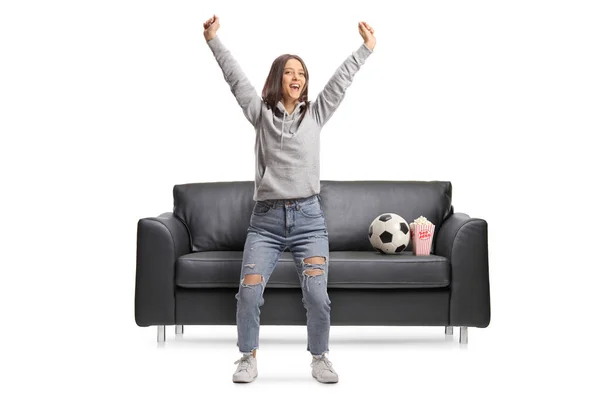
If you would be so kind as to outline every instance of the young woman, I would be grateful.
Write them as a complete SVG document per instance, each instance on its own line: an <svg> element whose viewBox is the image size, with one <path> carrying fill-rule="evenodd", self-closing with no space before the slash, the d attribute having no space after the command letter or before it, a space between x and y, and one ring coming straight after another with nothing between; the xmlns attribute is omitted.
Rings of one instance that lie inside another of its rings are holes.
<svg viewBox="0 0 600 400"><path fill-rule="evenodd" d="M233 382L252 382L257 376L256 351L259 347L259 309L264 303L263 292L283 250L288 248L293 255L303 294L303 304L307 311L308 350L312 355L312 374L319 382L335 383L339 378L325 354L329 352L330 302L327 292L329 253L328 233L320 199L320 131L340 104L356 73L373 51L376 41L373 28L365 22L358 23L358 30L364 42L339 67L313 102L308 101L309 73L303 60L298 55L284 54L274 60L260 98L234 58L216 34L220 26L219 18L214 15L204 23L204 36L245 116L255 128L255 182L253 198L255 202L251 217L244 249L237 300L236 318L238 333L237 345L243 356L234 363L239 365L233 376Z"/></svg>

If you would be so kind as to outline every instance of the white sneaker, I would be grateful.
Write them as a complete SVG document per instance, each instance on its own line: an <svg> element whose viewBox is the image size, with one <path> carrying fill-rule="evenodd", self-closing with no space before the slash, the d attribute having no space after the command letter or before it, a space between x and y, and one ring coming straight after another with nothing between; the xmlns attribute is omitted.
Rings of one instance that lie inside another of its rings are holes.
<svg viewBox="0 0 600 400"><path fill-rule="evenodd" d="M324 355L320 358L315 358L313 355L313 360L311 364L312 370L312 376L322 383L338 383L338 375L334 369L333 369L331 361L327 359L328 358Z"/></svg>
<svg viewBox="0 0 600 400"><path fill-rule="evenodd" d="M249 354L245 354L238 360L233 363L235 364L239 364L236 371L233 375L233 382L238 383L247 383L251 382L256 378L258 374L257 369L257 362L256 358L250 353Z"/></svg>

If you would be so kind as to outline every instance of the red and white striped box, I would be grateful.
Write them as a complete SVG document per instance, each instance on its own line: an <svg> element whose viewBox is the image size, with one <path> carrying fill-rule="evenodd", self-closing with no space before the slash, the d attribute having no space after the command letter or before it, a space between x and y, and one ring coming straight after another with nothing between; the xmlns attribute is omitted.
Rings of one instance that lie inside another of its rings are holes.
<svg viewBox="0 0 600 400"><path fill-rule="evenodd" d="M413 255L429 255L431 251L431 248L435 226L434 224L420 224L410 223L410 227L412 244L412 249Z"/></svg>

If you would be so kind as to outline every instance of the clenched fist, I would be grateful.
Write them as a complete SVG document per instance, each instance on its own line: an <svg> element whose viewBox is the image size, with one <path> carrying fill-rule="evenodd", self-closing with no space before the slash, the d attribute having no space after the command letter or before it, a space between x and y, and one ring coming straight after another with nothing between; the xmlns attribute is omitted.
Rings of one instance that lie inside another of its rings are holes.
<svg viewBox="0 0 600 400"><path fill-rule="evenodd" d="M220 26L219 19L216 15L213 15L213 17L207 20L204 24L204 35L205 39L207 42L213 39L216 35L216 33Z"/></svg>

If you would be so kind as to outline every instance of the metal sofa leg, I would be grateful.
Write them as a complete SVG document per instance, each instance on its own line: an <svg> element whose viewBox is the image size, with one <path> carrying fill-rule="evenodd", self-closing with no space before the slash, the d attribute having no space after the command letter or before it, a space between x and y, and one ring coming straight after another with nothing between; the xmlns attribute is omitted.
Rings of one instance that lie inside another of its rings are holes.
<svg viewBox="0 0 600 400"><path fill-rule="evenodd" d="M183 325L175 325L175 334L178 335L176 334L181 334L181 336L184 332Z"/></svg>
<svg viewBox="0 0 600 400"><path fill-rule="evenodd" d="M445 329L445 334L448 335L453 335L453 326L446 326Z"/></svg>
<svg viewBox="0 0 600 400"><path fill-rule="evenodd" d="M459 343L463 344L467 344L468 342L467 327L465 326L461 326L460 328L460 332Z"/></svg>
<svg viewBox="0 0 600 400"><path fill-rule="evenodd" d="M165 325L158 325L157 328L157 342L165 342L166 335L165 332Z"/></svg>

